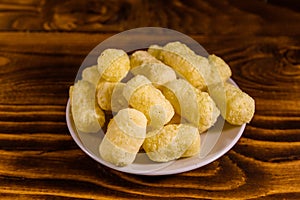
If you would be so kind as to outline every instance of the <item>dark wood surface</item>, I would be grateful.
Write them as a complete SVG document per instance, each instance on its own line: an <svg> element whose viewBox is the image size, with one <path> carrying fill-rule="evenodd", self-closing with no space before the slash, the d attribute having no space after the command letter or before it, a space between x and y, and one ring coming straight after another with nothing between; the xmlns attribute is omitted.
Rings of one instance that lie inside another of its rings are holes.
<svg viewBox="0 0 300 200"><path fill-rule="evenodd" d="M275 0L177 1L140 1L136 0L110 1L31 0L27 1L15 0L0 0L0 199L128 199L253 199L300 199L300 3L296 0L281 1ZM65 110L68 97L68 88L74 81L78 69L86 55L99 43L109 37L124 30L145 26L158 26L174 29L190 36L204 46L208 52L217 54L230 64L233 73L232 77L242 89L251 95L256 101L256 113L238 143L226 154L212 163L198 169L180 174L160 177L147 177L127 174L110 169L99 164L82 152L72 139L67 128L65 117Z"/></svg>

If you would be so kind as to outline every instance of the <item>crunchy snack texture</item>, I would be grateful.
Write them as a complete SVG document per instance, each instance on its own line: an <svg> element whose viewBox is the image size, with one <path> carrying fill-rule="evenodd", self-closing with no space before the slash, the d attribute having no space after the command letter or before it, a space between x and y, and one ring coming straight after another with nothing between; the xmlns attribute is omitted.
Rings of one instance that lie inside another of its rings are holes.
<svg viewBox="0 0 300 200"><path fill-rule="evenodd" d="M98 65L98 69L100 76L100 78L105 80L106 81L114 82L118 82L124 78L127 74L130 68L130 61L128 55L123 50L117 49L105 49L98 58L97 61Z"/></svg>
<svg viewBox="0 0 300 200"><path fill-rule="evenodd" d="M85 80L91 83L95 86L97 86L98 80L99 82L100 75L98 71L98 69L97 65L93 65L93 66L88 67L83 70L82 73L82 80Z"/></svg>
<svg viewBox="0 0 300 200"><path fill-rule="evenodd" d="M180 158L192 145L194 141L198 138L199 134L198 129L193 126L186 124L172 124L164 126L160 131L155 131L147 133L148 136L145 140L143 144L143 148L151 160L159 162L167 162L176 159ZM188 150L191 152L198 152L198 147L193 147L197 150ZM200 149L200 144L199 147Z"/></svg>
<svg viewBox="0 0 300 200"><path fill-rule="evenodd" d="M116 116L112 119L110 121L108 125L107 131L99 147L99 151L102 158L107 161L117 166L125 166L131 164L134 160L140 148L143 143L146 136L146 127L147 121L145 116L140 112L134 109L126 108L127 109L120 110Z"/></svg>
<svg viewBox="0 0 300 200"><path fill-rule="evenodd" d="M159 60L157 59L146 51L137 51L133 53L130 58L130 64L132 69L139 66L143 64L164 64Z"/></svg>
<svg viewBox="0 0 300 200"><path fill-rule="evenodd" d="M213 126L217 119L220 113L219 109L216 106L214 102L210 96L206 92L202 92L198 90L191 85L186 81L182 79L177 79L167 83L162 87L162 91L164 95L169 101L174 106L175 112L183 117L189 122L193 124L198 128L200 133L204 132L212 126Z"/></svg>
<svg viewBox="0 0 300 200"><path fill-rule="evenodd" d="M82 132L91 133L98 132L104 125L105 135L99 146L99 152L103 160L117 166L127 166L134 162L137 154L142 147L151 160L157 162L166 162L181 158L199 155L201 142L201 134L215 125L220 115L229 123L233 125L240 125L251 122L255 111L255 101L247 94L228 82L232 73L228 64L221 58L213 54L206 57L198 55L185 44L175 41L162 46L152 45L145 51L139 50L134 52L130 57L122 49L105 49L97 59L97 64L86 68L82 72L82 80L77 81L69 90L71 111L76 128ZM105 120L110 122L105 126Z"/></svg>
<svg viewBox="0 0 300 200"><path fill-rule="evenodd" d="M172 106L168 100L164 96L161 91L155 88L144 76L138 75L131 79L127 84L124 89L124 94L126 95L129 105L145 114L148 120L148 125L155 128L159 128L166 124L170 121L174 114L174 110ZM139 82L141 84L135 84Z"/></svg>
<svg viewBox="0 0 300 200"><path fill-rule="evenodd" d="M241 125L245 123L249 123L252 118L254 114L255 108L255 103L254 99L244 92L239 89L239 88L228 83L225 83L226 97L226 115L223 116L226 120L228 122L231 124L236 125Z"/></svg>
<svg viewBox="0 0 300 200"><path fill-rule="evenodd" d="M148 53L153 53L153 56L157 56L157 58L162 60L166 64L173 68L179 75L183 77L195 87L201 90L206 90L207 86L205 78L209 76L210 71L210 67L207 58L197 55L184 44L177 42L171 42L161 48L154 50L154 46Z"/></svg>
<svg viewBox="0 0 300 200"><path fill-rule="evenodd" d="M98 106L95 99L95 92L96 90L94 85L89 82L82 80L80 80L73 85L70 90L71 96L71 110L73 118L75 124L77 129L83 132L96 132L100 130L101 126L103 126L105 122L105 116L102 110Z"/></svg>
<svg viewBox="0 0 300 200"><path fill-rule="evenodd" d="M230 68L223 59L213 54L208 56L208 60L211 67L216 69L220 78L223 82L225 82L231 77L232 73Z"/></svg>
<svg viewBox="0 0 300 200"><path fill-rule="evenodd" d="M115 87L118 83L117 82L113 82L101 81L98 84L96 94L97 92L97 101L101 109L108 111L111 111L111 103L112 99L111 99L113 91Z"/></svg>

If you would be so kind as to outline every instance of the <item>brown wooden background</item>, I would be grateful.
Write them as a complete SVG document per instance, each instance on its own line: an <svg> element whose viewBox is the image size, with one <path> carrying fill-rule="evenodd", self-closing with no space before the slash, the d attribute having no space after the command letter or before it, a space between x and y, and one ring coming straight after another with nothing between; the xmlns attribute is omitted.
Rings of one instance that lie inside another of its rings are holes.
<svg viewBox="0 0 300 200"><path fill-rule="evenodd" d="M189 0L185 1L133 0L113 1L89 0L85 1L57 0L0 0L0 199L65 199L69 198L98 199L190 199L198 198L215 199L253 198L264 199L300 199L300 3L296 0L246 0L203 1ZM68 87L73 83L78 69L86 54L106 38L127 29L145 26L159 26L177 30L194 38L210 52L222 57L232 66L233 78L243 90L250 94L256 101L256 112L252 122L248 125L242 137L234 148L221 158L206 166L192 171L176 175L159 177L136 176L112 170L97 163L82 152L72 139L68 131L65 120L65 108L68 96Z"/></svg>

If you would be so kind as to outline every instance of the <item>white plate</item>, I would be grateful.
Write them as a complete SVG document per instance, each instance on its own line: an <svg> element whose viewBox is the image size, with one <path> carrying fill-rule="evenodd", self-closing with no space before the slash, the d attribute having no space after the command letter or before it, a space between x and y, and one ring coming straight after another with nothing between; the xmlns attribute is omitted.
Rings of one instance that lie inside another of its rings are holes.
<svg viewBox="0 0 300 200"><path fill-rule="evenodd" d="M233 126L223 121L223 118L219 117L217 122L208 132L201 134L201 151L199 155L188 158L184 158L165 163L158 163L150 160L145 153L138 153L138 154L133 164L125 167L117 167L107 162L102 159L98 150L100 144L104 135L102 131L95 133L83 133L76 131L70 110L70 104L68 100L66 111L66 119L68 128L74 140L81 149L92 158L102 164L113 169L124 172L133 174L146 175L166 175L184 172L198 168L208 164L216 160L230 150L237 142L241 136L245 128L245 124L238 126ZM229 81L233 84L236 85L232 80Z"/></svg>
<svg viewBox="0 0 300 200"><path fill-rule="evenodd" d="M180 173L198 168L212 162L222 156L234 146L241 136L245 128L245 124L241 126L232 126L225 122L223 118L219 117L217 123L205 133L201 134L201 151L199 155L193 157L181 159L166 163L158 163L150 160L145 153L139 153L136 158L133 164L125 167L117 167L103 160L100 155L98 148L104 136L103 130L96 133L82 133L77 131L71 115L69 101L68 102L66 112L66 118L68 127L72 137L81 149L96 161L104 165L119 171L135 174L146 175L164 175ZM98 57L103 50L107 48L115 48L122 49L127 52L132 52L141 49L147 48L153 44L163 45L172 41L179 41L187 45L199 55L206 57L209 55L202 46L194 40L186 35L176 31L168 29L156 27L143 27L122 32L107 39L95 47L87 56L84 60L77 74L75 82L81 79L82 70L89 66L94 65ZM235 85L236 85L230 78L230 82Z"/></svg>

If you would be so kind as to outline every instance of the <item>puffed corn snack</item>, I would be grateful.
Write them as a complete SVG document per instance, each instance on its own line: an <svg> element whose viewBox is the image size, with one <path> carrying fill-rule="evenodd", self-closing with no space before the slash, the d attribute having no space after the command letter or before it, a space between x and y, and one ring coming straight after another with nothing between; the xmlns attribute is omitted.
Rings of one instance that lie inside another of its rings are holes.
<svg viewBox="0 0 300 200"><path fill-rule="evenodd" d="M214 125L219 117L223 117L229 124L238 125L251 122L255 109L255 102L250 96L235 86L227 82L232 74L230 68L223 59L213 54L206 57L198 55L185 44L175 41L162 46L152 45L146 50L138 50L129 56L122 49L105 49L97 59L97 65L85 68L82 72L82 80L77 81L69 90L71 111L76 128L80 131L90 133L98 132L102 128L107 131L99 147L99 152L103 160L120 167L133 163L138 152L145 151L148 157L155 162L166 162L181 158L199 155L201 139L200 135ZM105 121L109 121L107 127Z"/></svg>

